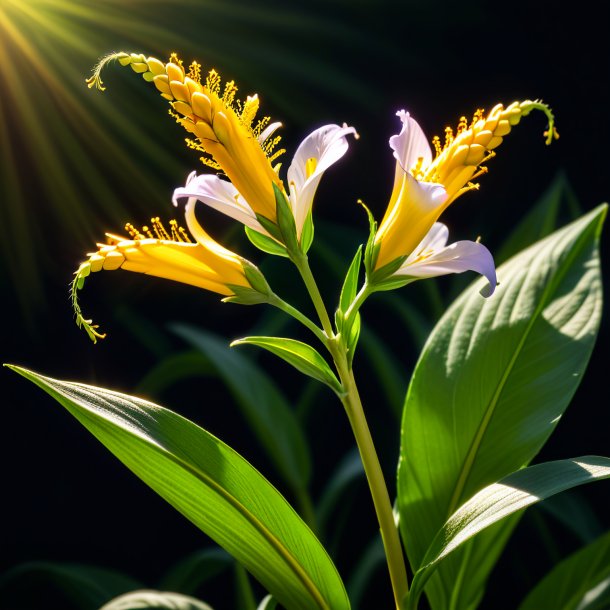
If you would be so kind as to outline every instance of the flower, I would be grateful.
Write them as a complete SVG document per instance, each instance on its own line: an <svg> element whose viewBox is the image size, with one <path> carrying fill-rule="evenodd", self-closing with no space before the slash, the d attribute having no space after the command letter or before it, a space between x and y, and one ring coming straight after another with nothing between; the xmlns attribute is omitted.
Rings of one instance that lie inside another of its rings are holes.
<svg viewBox="0 0 610 610"><path fill-rule="evenodd" d="M461 273L467 271L474 271L486 277L489 283L480 293L487 298L494 292L497 282L494 262L490 251L480 243L466 240L455 242L446 246L449 234L448 228L442 223L436 221L424 238L394 273L391 277L402 278L408 281L454 273Z"/></svg>
<svg viewBox="0 0 610 610"><path fill-rule="evenodd" d="M197 139L186 141L190 147L203 153L202 163L225 174L229 182L213 175L189 175L186 186L175 190L174 197L175 204L181 198L194 197L234 218L261 234L279 239L279 232L273 229L280 225L276 207L276 190L289 202L296 226L296 237L300 240L309 216L315 190L324 171L346 153L347 145L346 134L356 133L352 127L328 125L313 132L301 144L288 171L288 190L278 176L279 164L272 164L285 150L274 150L281 139L275 133L282 124L265 117L255 121L259 103L258 95L248 96L245 103L236 99L237 87L232 80L221 87L221 78L215 70L210 70L203 82L200 63L193 62L186 73L180 59L173 53L168 63L140 54L120 52L108 55L98 63L88 84L104 90L100 72L106 64L114 60L142 75L145 80L153 82L162 95L172 106L174 118Z"/></svg>
<svg viewBox="0 0 610 610"><path fill-rule="evenodd" d="M341 158L348 149L347 134L356 134L354 127L340 126L331 124L322 127L309 134L298 147L287 173L289 189L288 199L296 224L297 239L301 238L307 220L311 212L314 195L324 171ZM270 236L266 228L261 225L256 205L250 203L235 185L214 175L192 172L187 179L186 186L175 189L173 197L174 205L178 204L180 198L195 197L211 207L228 215L260 233ZM273 215L265 217L277 224L275 209Z"/></svg>
<svg viewBox="0 0 610 610"><path fill-rule="evenodd" d="M558 135L554 127L554 118L548 106L538 101L527 101L511 103L506 109L502 104L497 104L485 118L482 110L477 110L469 126L465 117L461 117L455 135L450 127L445 128L445 140L442 146L439 137L433 138L432 143L435 150L435 157L419 124L404 109L396 113L402 123L401 132L390 139L390 144L397 162L393 189L389 204L375 237L376 257L373 268L378 270L402 257L409 256L426 235L444 210L458 197L469 190L479 187L472 181L488 170L482 164L495 155L494 149L500 145L503 139L521 119L535 109L542 110L548 117L547 145Z"/></svg>
<svg viewBox="0 0 610 610"><path fill-rule="evenodd" d="M131 224L125 225L130 237L125 237L107 234L109 244L98 244L98 251L88 254L88 259L79 266L71 288L71 296L78 326L84 328L93 341L105 337L90 320L85 320L78 302L77 293L83 287L85 279L92 272L121 269L155 276L188 284L221 294L227 299L245 302L262 302L268 292L268 287L259 271L251 263L217 243L206 233L197 220L194 213L195 199L190 199L186 206L186 221L190 232L196 241L192 242L186 230L172 219L169 233L158 217L151 219L151 228L144 226L140 232Z"/></svg>

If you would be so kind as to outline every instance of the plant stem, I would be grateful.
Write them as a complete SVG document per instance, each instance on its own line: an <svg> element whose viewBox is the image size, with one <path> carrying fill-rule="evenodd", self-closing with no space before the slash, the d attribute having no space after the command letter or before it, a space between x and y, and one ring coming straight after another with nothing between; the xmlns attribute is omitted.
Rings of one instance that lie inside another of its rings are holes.
<svg viewBox="0 0 610 610"><path fill-rule="evenodd" d="M339 396L345 409L358 447L368 483L380 529L396 606L396 610L400 610L409 590L403 551L394 518L392 506L383 474L366 419L352 369L348 364L346 349L344 343L336 339L327 311L305 255L301 254L292 259L301 274L327 337L323 342L331 353L345 393ZM369 286L365 283L348 310L348 316L359 309L369 293Z"/></svg>
<svg viewBox="0 0 610 610"><path fill-rule="evenodd" d="M310 295L314 306L318 315L324 331L329 340L334 337L333 328L321 295L310 268L307 255L300 252L292 258L292 259L300 274Z"/></svg>
<svg viewBox="0 0 610 610"><path fill-rule="evenodd" d="M273 296L269 302L272 305L283 311L301 323L306 327L326 346L328 342L328 338L316 324L294 307L277 296L274 293Z"/></svg>
<svg viewBox="0 0 610 610"><path fill-rule="evenodd" d="M383 474L365 416L361 401L352 370L345 365L338 368L341 381L346 391L342 401L347 413L360 454L369 486L379 524L397 610L400 610L409 590L406 570L402 548L394 518L392 506Z"/></svg>

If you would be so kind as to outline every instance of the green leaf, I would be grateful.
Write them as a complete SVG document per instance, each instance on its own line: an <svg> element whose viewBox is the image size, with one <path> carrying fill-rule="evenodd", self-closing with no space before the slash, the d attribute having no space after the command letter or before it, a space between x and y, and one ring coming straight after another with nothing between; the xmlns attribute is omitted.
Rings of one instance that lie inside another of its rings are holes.
<svg viewBox="0 0 610 610"><path fill-rule="evenodd" d="M158 584L158 589L178 591L190 595L195 594L202 584L210 580L230 567L233 563L232 557L221 548L207 548L191 554L175 565L165 574Z"/></svg>
<svg viewBox="0 0 610 610"><path fill-rule="evenodd" d="M245 233L252 244L262 251L270 254L284 257L288 257L288 254L284 246L282 245L274 239L266 235L260 233L254 230L249 227L245 226Z"/></svg>
<svg viewBox="0 0 610 610"><path fill-rule="evenodd" d="M349 603L341 579L323 547L287 502L267 480L237 453L221 441L183 417L147 401L101 388L51 379L12 365L11 368L36 384L57 400L120 460L148 485L234 557L271 593L288 609L348 609Z"/></svg>
<svg viewBox="0 0 610 610"><path fill-rule="evenodd" d="M344 313L346 312L357 294L360 269L362 258L362 246L360 246L353 258L345 278L340 295L339 308Z"/></svg>
<svg viewBox="0 0 610 610"><path fill-rule="evenodd" d="M422 567L415 573L409 598L408 608L416 608L425 583L432 573L443 560L465 542L493 524L544 499L576 486L604 479L610 478L610 458L595 456L586 456L578 458L549 462L522 469L483 489L457 510L442 527L431 544L422 562ZM555 605L545 606L556 609ZM610 573L610 567L606 566L606 570Z"/></svg>
<svg viewBox="0 0 610 610"><path fill-rule="evenodd" d="M542 579L519 606L519 610L537 610L544 607L548 607L554 610L601 610L608 607L610 588L610 531L565 559L560 563Z"/></svg>
<svg viewBox="0 0 610 610"><path fill-rule="evenodd" d="M340 395L343 391L342 386L323 357L312 347L307 344L293 339L273 337L246 337L232 342L231 346L247 344L256 345L271 352L284 360L301 372L327 385Z"/></svg>
<svg viewBox="0 0 610 610"><path fill-rule="evenodd" d="M120 596L104 605L100 610L132 610L139 609L162 610L212 610L211 606L194 598L183 595L178 593L152 590L138 590Z"/></svg>
<svg viewBox="0 0 610 610"><path fill-rule="evenodd" d="M282 191L277 184L273 183L273 188L275 197L276 207L277 221L282 238L288 252L297 252L299 248L297 237L295 218L290 204Z"/></svg>
<svg viewBox="0 0 610 610"><path fill-rule="evenodd" d="M314 227L312 214L312 210L310 209L303 226L301 235L300 240L300 245L302 252L306 254L309 250L313 242L314 236Z"/></svg>
<svg viewBox="0 0 610 610"><path fill-rule="evenodd" d="M301 490L306 488L311 472L311 460L307 443L301 427L283 394L269 376L254 363L238 352L230 349L224 340L212 334L191 326L176 324L171 326L172 330L202 352L210 361L235 398L236 402L258 439L262 448L266 451L285 481L295 490Z"/></svg>
<svg viewBox="0 0 610 610"><path fill-rule="evenodd" d="M103 568L78 564L42 562L29 562L17 566L0 575L0 606L10 608L9 604L18 607L30 607L30 604L44 604L44 607L50 607L53 600L48 593L48 586L56 589L78 607L88 610L95 610L110 599L125 592L141 587L141 583L123 574ZM39 597L39 589L45 593L44 602Z"/></svg>
<svg viewBox="0 0 610 610"><path fill-rule="evenodd" d="M398 484L401 531L413 569L417 571L437 531L456 509L479 490L529 463L549 437L570 401L584 373L597 333L602 306L598 243L606 206L601 206L518 255L497 269L501 285L492 297L484 300L478 293L485 280L478 280L460 296L437 324L423 350L409 386L403 414ZM426 591L433 610L451 604L456 608L470 608L482 595L484 583L509 535L506 524L501 535L485 533L449 558L429 582Z"/></svg>

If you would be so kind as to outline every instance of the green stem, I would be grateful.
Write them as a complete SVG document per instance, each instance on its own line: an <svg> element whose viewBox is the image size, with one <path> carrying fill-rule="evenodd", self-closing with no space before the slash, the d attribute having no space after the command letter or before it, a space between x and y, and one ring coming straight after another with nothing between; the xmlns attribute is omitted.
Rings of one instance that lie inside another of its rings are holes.
<svg viewBox="0 0 610 610"><path fill-rule="evenodd" d="M328 342L328 338L320 328L311 320L294 307L280 298L280 297L274 294L268 302L272 305L283 311L301 323L306 327L326 346Z"/></svg>
<svg viewBox="0 0 610 610"><path fill-rule="evenodd" d="M310 268L307 255L300 252L292 258L292 259L300 274L310 295L312 301L318 315L324 331L328 339L332 339L334 336L332 325L321 295ZM325 346L328 342L324 341Z"/></svg>
<svg viewBox="0 0 610 610"><path fill-rule="evenodd" d="M347 413L360 454L369 486L379 524L396 606L397 610L400 610L409 590L408 581L402 548L394 518L392 506L383 474L366 419L352 370L343 365L339 370L340 377L346 393L342 400Z"/></svg>
<svg viewBox="0 0 610 610"><path fill-rule="evenodd" d="M371 290L370 285L365 280L365 282L345 313L345 319L349 320L357 313L364 302L368 297L372 294L373 290Z"/></svg>
<svg viewBox="0 0 610 610"><path fill-rule="evenodd" d="M402 548L394 518L392 506L381 467L368 426L352 369L348 364L345 345L336 338L322 298L310 268L306 254L299 253L291 258L301 275L320 319L326 336L322 342L330 350L345 393L339 396L346 411L363 463L380 529L396 606L396 610L400 610L409 590L407 575ZM370 287L365 283L348 310L348 315L356 312L370 293Z"/></svg>

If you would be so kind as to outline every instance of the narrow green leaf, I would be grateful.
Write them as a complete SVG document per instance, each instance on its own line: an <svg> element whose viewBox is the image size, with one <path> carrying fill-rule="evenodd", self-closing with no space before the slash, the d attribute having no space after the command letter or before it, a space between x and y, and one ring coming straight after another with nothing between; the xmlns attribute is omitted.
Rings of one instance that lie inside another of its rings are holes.
<svg viewBox="0 0 610 610"><path fill-rule="evenodd" d="M362 246L360 246L353 258L347 273L341 290L339 304L340 309L345 313L354 299L357 293L361 261L362 261Z"/></svg>
<svg viewBox="0 0 610 610"><path fill-rule="evenodd" d="M327 385L340 395L343 391L341 385L324 358L312 347L307 344L293 339L273 337L248 337L231 342L231 346L246 344L256 345L269 351L281 358L303 373Z"/></svg>
<svg viewBox="0 0 610 610"><path fill-rule="evenodd" d="M437 534L422 561L422 567L415 573L409 599L409 608L416 608L425 583L439 564L462 544L493 524L544 499L576 486L604 479L610 478L610 458L595 456L585 456L578 458L549 462L522 469L485 488L476 494L452 515Z"/></svg>
<svg viewBox="0 0 610 610"><path fill-rule="evenodd" d="M554 610L601 610L608 607L610 588L610 531L565 559L546 575L527 596L517 610L538 610L544 607L548 607ZM605 606L600 604L605 601Z"/></svg>
<svg viewBox="0 0 610 610"><path fill-rule="evenodd" d="M138 590L120 596L104 605L100 610L130 610L139 609L162 610L214 610L207 604L194 598L179 593L150 590Z"/></svg>
<svg viewBox="0 0 610 610"><path fill-rule="evenodd" d="M311 460L307 443L302 429L286 399L280 390L268 375L253 362L235 350L231 350L224 340L212 334L188 325L176 324L171 326L172 330L199 350L208 358L235 398L237 403L259 441L262 449L266 451L285 481L294 489L305 489L311 473Z"/></svg>
<svg viewBox="0 0 610 610"><path fill-rule="evenodd" d="M12 365L11 368L43 389L59 402L135 474L240 562L270 592L288 609L302 610L338 610L350 608L341 579L323 547L286 501L264 477L227 445L190 421L166 409L138 398L87 385L51 379Z"/></svg>
<svg viewBox="0 0 610 610"><path fill-rule="evenodd" d="M254 230L249 227L245 226L245 233L252 244L262 251L270 254L284 257L288 257L288 254L285 248L278 242L274 239L266 235L264 235Z"/></svg>
<svg viewBox="0 0 610 610"><path fill-rule="evenodd" d="M159 590L169 590L178 591L190 595L194 595L201 585L224 571L232 565L233 559L227 552L219 548L207 548L191 554L173 566L162 578L158 584Z"/></svg>
<svg viewBox="0 0 610 610"><path fill-rule="evenodd" d="M42 562L28 562L17 566L0 575L0 606L9 608L9 604L18 607L36 607L33 605L44 603L47 608L52 604L52 599L49 595L44 601L36 594L40 587L47 593L45 585L55 588L79 608L98 608L109 600L123 593L142 587L141 583L134 579L121 573L103 568L78 564Z"/></svg>
<svg viewBox="0 0 610 610"><path fill-rule="evenodd" d="M300 240L300 244L302 252L306 254L309 250L313 242L314 236L314 227L312 214L312 210L310 209L303 226L301 235Z"/></svg>
<svg viewBox="0 0 610 610"><path fill-rule="evenodd" d="M273 182L273 188L275 197L276 207L277 221L282 238L288 252L297 252L299 245L297 239L297 235L295 219L291 206L281 189Z"/></svg>
<svg viewBox="0 0 610 610"><path fill-rule="evenodd" d="M409 386L403 413L398 489L401 530L412 568L417 571L437 531L456 509L481 489L529 463L551 434L581 381L597 335L602 305L598 244L607 206L601 206L517 255L498 269L500 287L489 300L478 295L484 280L475 281L454 303L437 324L423 350ZM485 581L507 539L506 530L495 542L491 533L483 533L444 562L425 587L433 610L446 607L469 608L481 597Z"/></svg>

